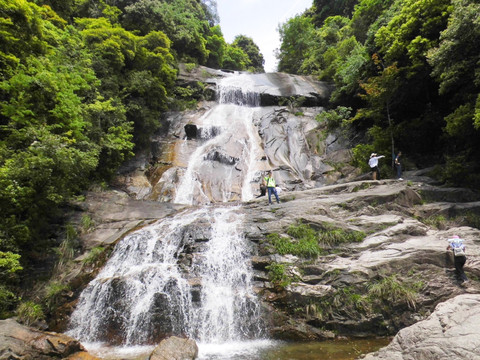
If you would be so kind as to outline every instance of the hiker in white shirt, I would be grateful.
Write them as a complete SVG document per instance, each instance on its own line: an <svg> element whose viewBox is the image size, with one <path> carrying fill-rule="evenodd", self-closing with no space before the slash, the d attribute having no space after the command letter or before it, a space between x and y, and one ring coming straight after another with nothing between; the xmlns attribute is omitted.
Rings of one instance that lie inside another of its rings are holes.
<svg viewBox="0 0 480 360"><path fill-rule="evenodd" d="M380 174L378 166L378 160L385 157L386 156L381 155L379 156L378 157L376 153L372 153L368 162L371 169L372 173L373 180L380 180Z"/></svg>

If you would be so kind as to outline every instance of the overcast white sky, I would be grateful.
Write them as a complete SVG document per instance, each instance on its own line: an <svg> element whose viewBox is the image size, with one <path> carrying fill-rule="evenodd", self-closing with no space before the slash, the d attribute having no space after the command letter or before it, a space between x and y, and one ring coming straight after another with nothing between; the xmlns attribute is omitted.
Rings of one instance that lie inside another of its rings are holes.
<svg viewBox="0 0 480 360"><path fill-rule="evenodd" d="M285 22L296 15L304 12L304 10L312 6L314 0L217 0L217 8L220 18L220 25L225 39L228 43L232 43L236 35L245 35L251 38L258 46L265 60L265 72L271 72L276 70L276 59L274 55L274 50L280 47L280 43L279 34L277 30L279 24Z"/></svg>

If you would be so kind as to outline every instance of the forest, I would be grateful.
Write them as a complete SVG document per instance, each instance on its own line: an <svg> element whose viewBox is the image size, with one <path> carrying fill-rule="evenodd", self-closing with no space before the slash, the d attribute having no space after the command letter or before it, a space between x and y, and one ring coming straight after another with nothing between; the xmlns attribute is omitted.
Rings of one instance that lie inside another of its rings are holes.
<svg viewBox="0 0 480 360"><path fill-rule="evenodd" d="M478 160L480 136L480 53L477 48L480 43L480 2L470 0L314 0L312 7L303 14L290 19L279 27L281 45L277 55L279 60L278 71L296 74L312 75L321 80L334 83L335 90L331 98L331 108L320 116L319 121L327 121L329 127L343 132L356 145L353 150L356 165L366 169L365 161L371 152L381 153L388 157L401 150L412 168L424 168L436 166L431 174L445 185L464 186L478 189L480 185L480 164Z"/></svg>
<svg viewBox="0 0 480 360"><path fill-rule="evenodd" d="M148 144L149 137L162 126L162 114L170 110L184 110L202 98L202 84L180 88L175 82L180 64L263 73L264 58L251 38L240 34L230 45L223 37L214 0L0 0L0 211L0 318L10 316L21 299L21 285L38 265L62 256L62 241L69 239L71 231L63 216L70 201L80 198L91 185L106 186L122 163ZM401 150L411 167L432 167L432 174L443 184L478 189L480 182L480 90L480 17L480 3L472 0L314 0L310 9L278 26L281 42L277 53L278 71L311 76L334 85L330 108L318 116L318 121L327 122L328 128L345 134L352 142L355 165L365 169L368 155L374 151L388 156Z"/></svg>
<svg viewBox="0 0 480 360"><path fill-rule="evenodd" d="M94 184L105 187L122 163L147 144L150 137L162 124L162 113L168 110L181 110L191 105L201 95L202 83L196 88L179 88L175 83L179 63L263 73L263 56L251 38L239 34L231 45L225 41L219 25L215 2L192 0L34 0L0 0L0 210L0 318L9 316L19 301L20 285L37 268L51 259L66 256L62 240L72 238L72 228L66 223L63 215L70 200L81 198L84 191Z"/></svg>

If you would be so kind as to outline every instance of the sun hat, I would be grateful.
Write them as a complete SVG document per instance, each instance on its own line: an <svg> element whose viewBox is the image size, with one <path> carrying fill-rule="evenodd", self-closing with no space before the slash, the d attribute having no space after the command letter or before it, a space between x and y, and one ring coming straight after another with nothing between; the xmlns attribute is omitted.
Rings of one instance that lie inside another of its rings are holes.
<svg viewBox="0 0 480 360"><path fill-rule="evenodd" d="M458 235L454 235L450 237L446 240L451 243L453 242L454 243L461 243L463 242L463 238L462 240Z"/></svg>
<svg viewBox="0 0 480 360"><path fill-rule="evenodd" d="M371 158L377 155L376 153L371 153L370 158Z"/></svg>

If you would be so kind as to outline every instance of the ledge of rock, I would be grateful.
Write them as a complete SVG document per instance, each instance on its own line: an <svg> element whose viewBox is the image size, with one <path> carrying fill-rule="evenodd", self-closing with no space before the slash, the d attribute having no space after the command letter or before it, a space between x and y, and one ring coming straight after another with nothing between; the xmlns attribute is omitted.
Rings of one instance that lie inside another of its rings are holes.
<svg viewBox="0 0 480 360"><path fill-rule="evenodd" d="M80 342L66 335L50 332L44 332L19 324L13 319L0 320L0 359L48 360L51 359L64 359L77 353L83 353L85 350ZM94 359L91 357L82 357L85 359Z"/></svg>
<svg viewBox="0 0 480 360"><path fill-rule="evenodd" d="M478 325L480 321L480 294L464 294L451 299L438 305L433 313L425 320L403 329L398 333L390 344L377 352L367 355L364 360L405 360L416 359L429 360L480 359L480 329Z"/></svg>

